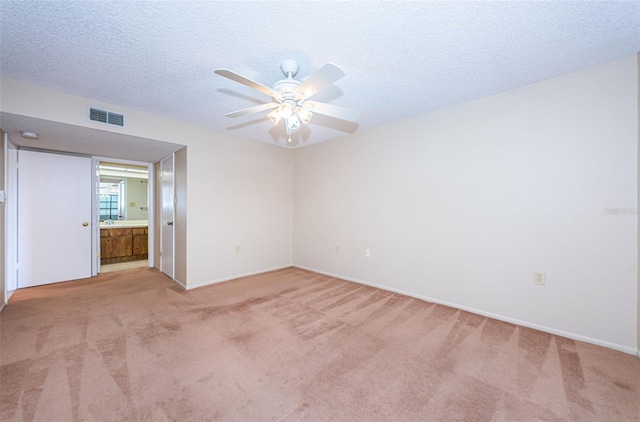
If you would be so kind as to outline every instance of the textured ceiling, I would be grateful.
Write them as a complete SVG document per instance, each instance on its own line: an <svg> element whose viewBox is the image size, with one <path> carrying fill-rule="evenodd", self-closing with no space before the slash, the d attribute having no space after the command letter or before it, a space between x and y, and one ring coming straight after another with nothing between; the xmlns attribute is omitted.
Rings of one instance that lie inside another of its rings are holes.
<svg viewBox="0 0 640 422"><path fill-rule="evenodd" d="M310 125L294 136L295 146L304 146L503 91L633 54L640 50L640 2L395 2L291 2L15 1L0 1L0 28L1 75L56 90L208 127L276 145L286 146L282 127L276 129L262 113L231 119L222 114L269 101L269 97L213 73L216 68L228 68L269 86L282 77L278 64L284 59L296 59L300 65L299 78L305 78L329 61L344 69L346 76L314 98L359 111L358 125L316 115Z"/></svg>

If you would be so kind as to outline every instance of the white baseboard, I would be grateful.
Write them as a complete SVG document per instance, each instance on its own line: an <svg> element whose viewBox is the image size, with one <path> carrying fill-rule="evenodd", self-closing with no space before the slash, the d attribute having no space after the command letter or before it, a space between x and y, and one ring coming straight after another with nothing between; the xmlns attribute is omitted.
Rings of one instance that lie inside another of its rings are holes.
<svg viewBox="0 0 640 422"><path fill-rule="evenodd" d="M0 313L4 310L9 301L9 300L15 291L16 290L13 290L9 291L5 291L5 295L4 302L2 303L0 303Z"/></svg>
<svg viewBox="0 0 640 422"><path fill-rule="evenodd" d="M538 330L556 335L597 345L620 351L628 354L637 355L640 360L640 352L633 348L588 337L578 334L539 325L504 316L441 300L391 287L349 277L344 276L294 264L294 267L349 281L374 287L384 290L390 291L430 302L439 304L481 315L491 318Z"/></svg>
<svg viewBox="0 0 640 422"><path fill-rule="evenodd" d="M247 273L240 274L229 277L222 278L191 285L185 287L186 290L190 290L210 285L232 280L239 278L244 277L260 274L292 267L292 264L265 269L264 269Z"/></svg>
<svg viewBox="0 0 640 422"><path fill-rule="evenodd" d="M177 279L174 278L172 281L184 290L188 290L187 289L184 283L183 283Z"/></svg>

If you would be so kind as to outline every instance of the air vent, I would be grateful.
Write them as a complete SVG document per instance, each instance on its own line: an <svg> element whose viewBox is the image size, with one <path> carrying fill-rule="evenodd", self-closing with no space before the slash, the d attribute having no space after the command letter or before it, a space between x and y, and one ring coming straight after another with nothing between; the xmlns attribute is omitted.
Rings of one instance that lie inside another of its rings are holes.
<svg viewBox="0 0 640 422"><path fill-rule="evenodd" d="M119 126L123 127L124 125L124 116L121 114L110 112L108 112L107 117L107 123L110 124Z"/></svg>
<svg viewBox="0 0 640 422"><path fill-rule="evenodd" d="M93 108L89 108L89 120L103 123L124 127L124 115L104 110Z"/></svg>
<svg viewBox="0 0 640 422"><path fill-rule="evenodd" d="M108 112L106 111L93 108L89 108L89 116L90 120L105 123L107 123L107 116Z"/></svg>

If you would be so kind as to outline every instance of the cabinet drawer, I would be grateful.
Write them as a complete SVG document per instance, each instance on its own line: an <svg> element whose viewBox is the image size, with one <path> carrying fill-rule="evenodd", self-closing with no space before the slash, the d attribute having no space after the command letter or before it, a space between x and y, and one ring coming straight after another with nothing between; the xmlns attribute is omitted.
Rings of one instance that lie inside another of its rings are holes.
<svg viewBox="0 0 640 422"><path fill-rule="evenodd" d="M131 236L132 234L132 229L130 228L111 228L107 229L101 229L101 237L112 237ZM103 235L103 232L107 233Z"/></svg>
<svg viewBox="0 0 640 422"><path fill-rule="evenodd" d="M146 227L141 227L139 228L132 228L132 233L134 236L139 235L147 235L148 233L148 228Z"/></svg>

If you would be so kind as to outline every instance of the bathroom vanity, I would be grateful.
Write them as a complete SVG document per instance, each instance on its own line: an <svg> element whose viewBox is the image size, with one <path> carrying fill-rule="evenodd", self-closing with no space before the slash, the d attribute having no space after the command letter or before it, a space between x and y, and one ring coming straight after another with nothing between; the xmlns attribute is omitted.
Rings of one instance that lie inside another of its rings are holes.
<svg viewBox="0 0 640 422"><path fill-rule="evenodd" d="M100 224L100 250L101 264L108 264L148 259L148 221L144 220L131 220L129 221L116 221L111 225L103 223Z"/></svg>

